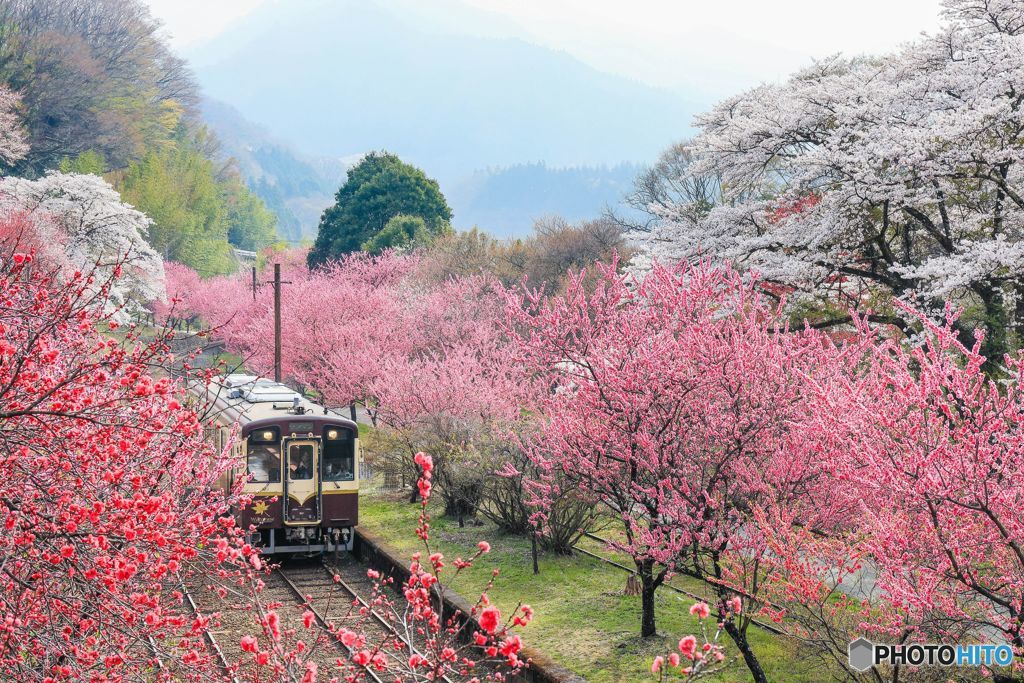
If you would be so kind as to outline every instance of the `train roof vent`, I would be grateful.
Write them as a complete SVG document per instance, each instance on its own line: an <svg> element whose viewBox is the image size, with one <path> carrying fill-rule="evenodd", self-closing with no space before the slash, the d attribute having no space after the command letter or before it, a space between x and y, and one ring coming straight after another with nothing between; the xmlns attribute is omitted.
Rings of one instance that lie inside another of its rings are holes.
<svg viewBox="0 0 1024 683"><path fill-rule="evenodd" d="M226 376L223 381L224 384L230 387L237 387L246 384L251 384L255 382L259 379L257 376L244 374L231 374Z"/></svg>
<svg viewBox="0 0 1024 683"><path fill-rule="evenodd" d="M243 398L251 403L266 402L292 402L294 398L300 396L296 392L281 384L271 383L263 385L258 384L244 393Z"/></svg>

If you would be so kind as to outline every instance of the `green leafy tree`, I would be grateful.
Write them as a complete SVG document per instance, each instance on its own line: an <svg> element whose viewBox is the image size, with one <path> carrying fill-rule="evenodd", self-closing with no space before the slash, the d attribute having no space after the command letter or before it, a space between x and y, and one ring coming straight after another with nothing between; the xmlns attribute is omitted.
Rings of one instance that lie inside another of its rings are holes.
<svg viewBox="0 0 1024 683"><path fill-rule="evenodd" d="M335 204L324 212L315 244L309 255L309 265L315 266L350 252L358 251L386 228L391 220L397 216L417 217L422 220L426 231L431 237L447 232L452 213L436 181L426 176L422 170L401 161L396 155L382 152L370 154L348 172L347 181L338 191ZM398 238L399 227L393 227L392 238Z"/></svg>
<svg viewBox="0 0 1024 683"><path fill-rule="evenodd" d="M433 241L435 236L428 229L425 221L418 216L400 214L390 219L383 229L362 245L362 250L376 255L387 249L411 249L423 246L429 246ZM441 230L441 234L447 234L452 231L447 226Z"/></svg>
<svg viewBox="0 0 1024 683"><path fill-rule="evenodd" d="M94 150L86 150L73 157L66 157L62 159L58 167L61 172L67 174L81 174L102 175L107 169L107 164L104 155Z"/></svg>
<svg viewBox="0 0 1024 683"><path fill-rule="evenodd" d="M221 183L221 193L227 214L228 232L227 237L230 244L244 250L257 250L269 246L278 241L276 217L259 198L242 183L241 179L236 177Z"/></svg>
<svg viewBox="0 0 1024 683"><path fill-rule="evenodd" d="M221 185L217 181L214 164L196 148L195 140L183 133L175 146L147 152L142 159L130 165L118 187L125 200L148 215L154 223L149 232L150 244L164 257L186 264L204 275L226 274L234 271L236 266L228 241L229 221Z"/></svg>
<svg viewBox="0 0 1024 683"><path fill-rule="evenodd" d="M90 149L104 155L109 168L122 168L141 157L148 148L170 144L179 121L197 118L198 88L185 62L173 54L145 3L135 0L5 0L0 3L0 80L21 95L23 122L28 132L30 151L14 168L16 174L35 177Z"/></svg>

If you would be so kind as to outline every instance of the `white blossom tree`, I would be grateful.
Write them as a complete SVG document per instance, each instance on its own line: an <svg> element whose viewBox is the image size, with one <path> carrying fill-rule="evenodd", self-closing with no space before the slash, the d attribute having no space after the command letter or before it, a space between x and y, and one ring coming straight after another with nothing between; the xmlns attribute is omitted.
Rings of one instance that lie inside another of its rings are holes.
<svg viewBox="0 0 1024 683"><path fill-rule="evenodd" d="M23 158L29 150L24 129L18 111L21 101L19 95L8 88L0 84L0 164L9 165Z"/></svg>
<svg viewBox="0 0 1024 683"><path fill-rule="evenodd" d="M764 85L724 101L696 120L701 132L690 148L696 160L685 171L691 177L719 179L717 206L699 211L687 202L658 208L662 221L639 237L648 258L667 260L706 258L729 260L792 292L790 300L814 307L825 324L844 321L850 305L872 309L878 318L906 326L889 305L893 298L915 298L926 309L950 298L966 308L964 335L978 323L989 327L986 352L998 352L1009 347L1008 329L1024 339L1024 171L1024 5L1017 0L945 0L945 27L891 55L873 58L832 57L803 70L781 84Z"/></svg>
<svg viewBox="0 0 1024 683"><path fill-rule="evenodd" d="M106 281L114 268L122 271L110 295L110 306L122 309L118 317L124 320L146 302L166 299L164 262L145 239L151 221L147 216L123 202L115 189L100 176L51 172L37 180L9 177L0 179L0 215L23 215L28 221L36 242L63 243L66 265L81 271L97 270L96 282Z"/></svg>

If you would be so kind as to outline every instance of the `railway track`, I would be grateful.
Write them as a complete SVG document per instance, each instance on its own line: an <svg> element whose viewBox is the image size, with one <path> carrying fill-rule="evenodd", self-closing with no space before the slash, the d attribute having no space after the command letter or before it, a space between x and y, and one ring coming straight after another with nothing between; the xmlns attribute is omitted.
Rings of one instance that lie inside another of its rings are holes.
<svg viewBox="0 0 1024 683"><path fill-rule="evenodd" d="M585 549L575 544L572 548L577 552L632 574L636 573L635 569L622 564ZM664 582L660 588L666 588L674 592L685 595L697 601L704 601L705 598L696 594L676 586ZM784 631L772 625L762 621L751 619L750 623L768 632L778 635L786 635ZM588 532L583 535L603 544L608 544L607 540Z"/></svg>
<svg viewBox="0 0 1024 683"><path fill-rule="evenodd" d="M392 623L385 619L369 605L364 596L369 594L372 590L372 583L366 575L366 567L351 560L322 565L333 583L344 591L366 611L372 620L375 628L383 635L396 637L405 642L412 652L422 655L410 642L409 634L403 634L398 632ZM395 600L400 603L405 599L396 593ZM444 676L440 679L448 683L453 683L449 677ZM364 633L366 629L364 621Z"/></svg>
<svg viewBox="0 0 1024 683"><path fill-rule="evenodd" d="M281 620L281 630L294 629L307 645L305 660L316 664L321 675L337 672L337 659L351 660L356 650L345 645L336 635L340 629L347 628L366 636L367 649L380 642L397 638L409 645L410 637L398 629L367 602L374 585L366 573L366 566L345 555L340 561L330 563L314 560L289 559L265 577L261 599L264 604L279 603L282 607L276 610ZM208 647L229 683L240 683L229 663L243 661L252 656L241 650L240 637L254 633L254 612L242 605L232 606L204 590L192 590L182 584L181 589L193 612L207 616L215 612L220 613L220 626L205 632ZM365 679L377 683L394 679L366 668ZM313 613L312 633L303 625L302 615L307 610ZM392 596L400 613L405 599L396 591ZM481 662L479 674L484 675L491 667ZM395 656L393 650L385 647L384 656ZM449 677L442 677L444 683L454 683ZM407 657L410 652L406 651L400 656Z"/></svg>
<svg viewBox="0 0 1024 683"><path fill-rule="evenodd" d="M373 620L363 618L353 605L365 606L365 601L349 586L342 580L336 580L332 571L319 562L309 562L302 566L275 569L266 582L266 599L295 604L303 610L307 609L314 614L314 622L321 635L309 656L323 672L331 671L339 651L349 658L356 653L354 648L345 645L336 636L337 629L348 626L366 635L369 642L375 643L394 632L385 621L371 611ZM383 683L383 679L374 670L366 669L368 680ZM330 643L328 651L316 651L326 643Z"/></svg>

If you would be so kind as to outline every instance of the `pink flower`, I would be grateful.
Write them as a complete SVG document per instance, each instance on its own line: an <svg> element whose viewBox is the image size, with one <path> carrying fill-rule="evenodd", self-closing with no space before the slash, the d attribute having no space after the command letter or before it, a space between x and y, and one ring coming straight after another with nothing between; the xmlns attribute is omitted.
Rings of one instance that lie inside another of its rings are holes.
<svg viewBox="0 0 1024 683"><path fill-rule="evenodd" d="M675 667L679 666L680 660L680 656L676 653L671 653L668 658L668 663L669 661L670 666Z"/></svg>
<svg viewBox="0 0 1024 683"><path fill-rule="evenodd" d="M481 612L479 620L481 628L490 634L493 634L497 629L499 625L501 616L499 610L494 607L487 607Z"/></svg>
<svg viewBox="0 0 1024 683"><path fill-rule="evenodd" d="M252 636L243 636L240 641L241 649L246 652L254 653L257 651L258 643L257 639Z"/></svg>
<svg viewBox="0 0 1024 683"><path fill-rule="evenodd" d="M696 648L697 641L694 635L688 635L681 639L678 644L679 651L691 658Z"/></svg>
<svg viewBox="0 0 1024 683"><path fill-rule="evenodd" d="M741 611L742 602L740 597L737 596L730 599L727 604L732 612L738 615Z"/></svg>
<svg viewBox="0 0 1024 683"><path fill-rule="evenodd" d="M432 457L424 452L419 452L414 455L414 460L416 464L420 465L425 474L432 471L433 467Z"/></svg>
<svg viewBox="0 0 1024 683"><path fill-rule="evenodd" d="M661 655L655 657L652 663L651 668L651 673L658 673L663 665L664 659Z"/></svg>
<svg viewBox="0 0 1024 683"><path fill-rule="evenodd" d="M486 541L481 540L477 545L480 552L484 553L488 553L491 549L490 544Z"/></svg>
<svg viewBox="0 0 1024 683"><path fill-rule="evenodd" d="M272 636L277 641L280 637L280 619L276 612L271 611L267 613L266 620L266 625Z"/></svg>
<svg viewBox="0 0 1024 683"><path fill-rule="evenodd" d="M692 615L697 615L701 619L706 619L710 613L710 609L707 603L703 602L698 602L691 606L689 613Z"/></svg>
<svg viewBox="0 0 1024 683"><path fill-rule="evenodd" d="M501 646L500 651L503 656L508 657L519 652L521 649L521 638L517 635L513 635L504 641Z"/></svg>
<svg viewBox="0 0 1024 683"><path fill-rule="evenodd" d="M303 613L303 623L305 628L307 629L311 628L315 618L314 612L307 610Z"/></svg>
<svg viewBox="0 0 1024 683"><path fill-rule="evenodd" d="M521 626L525 627L534 617L534 611L532 607L525 604L521 606L522 616L517 616L513 619L516 626Z"/></svg>

